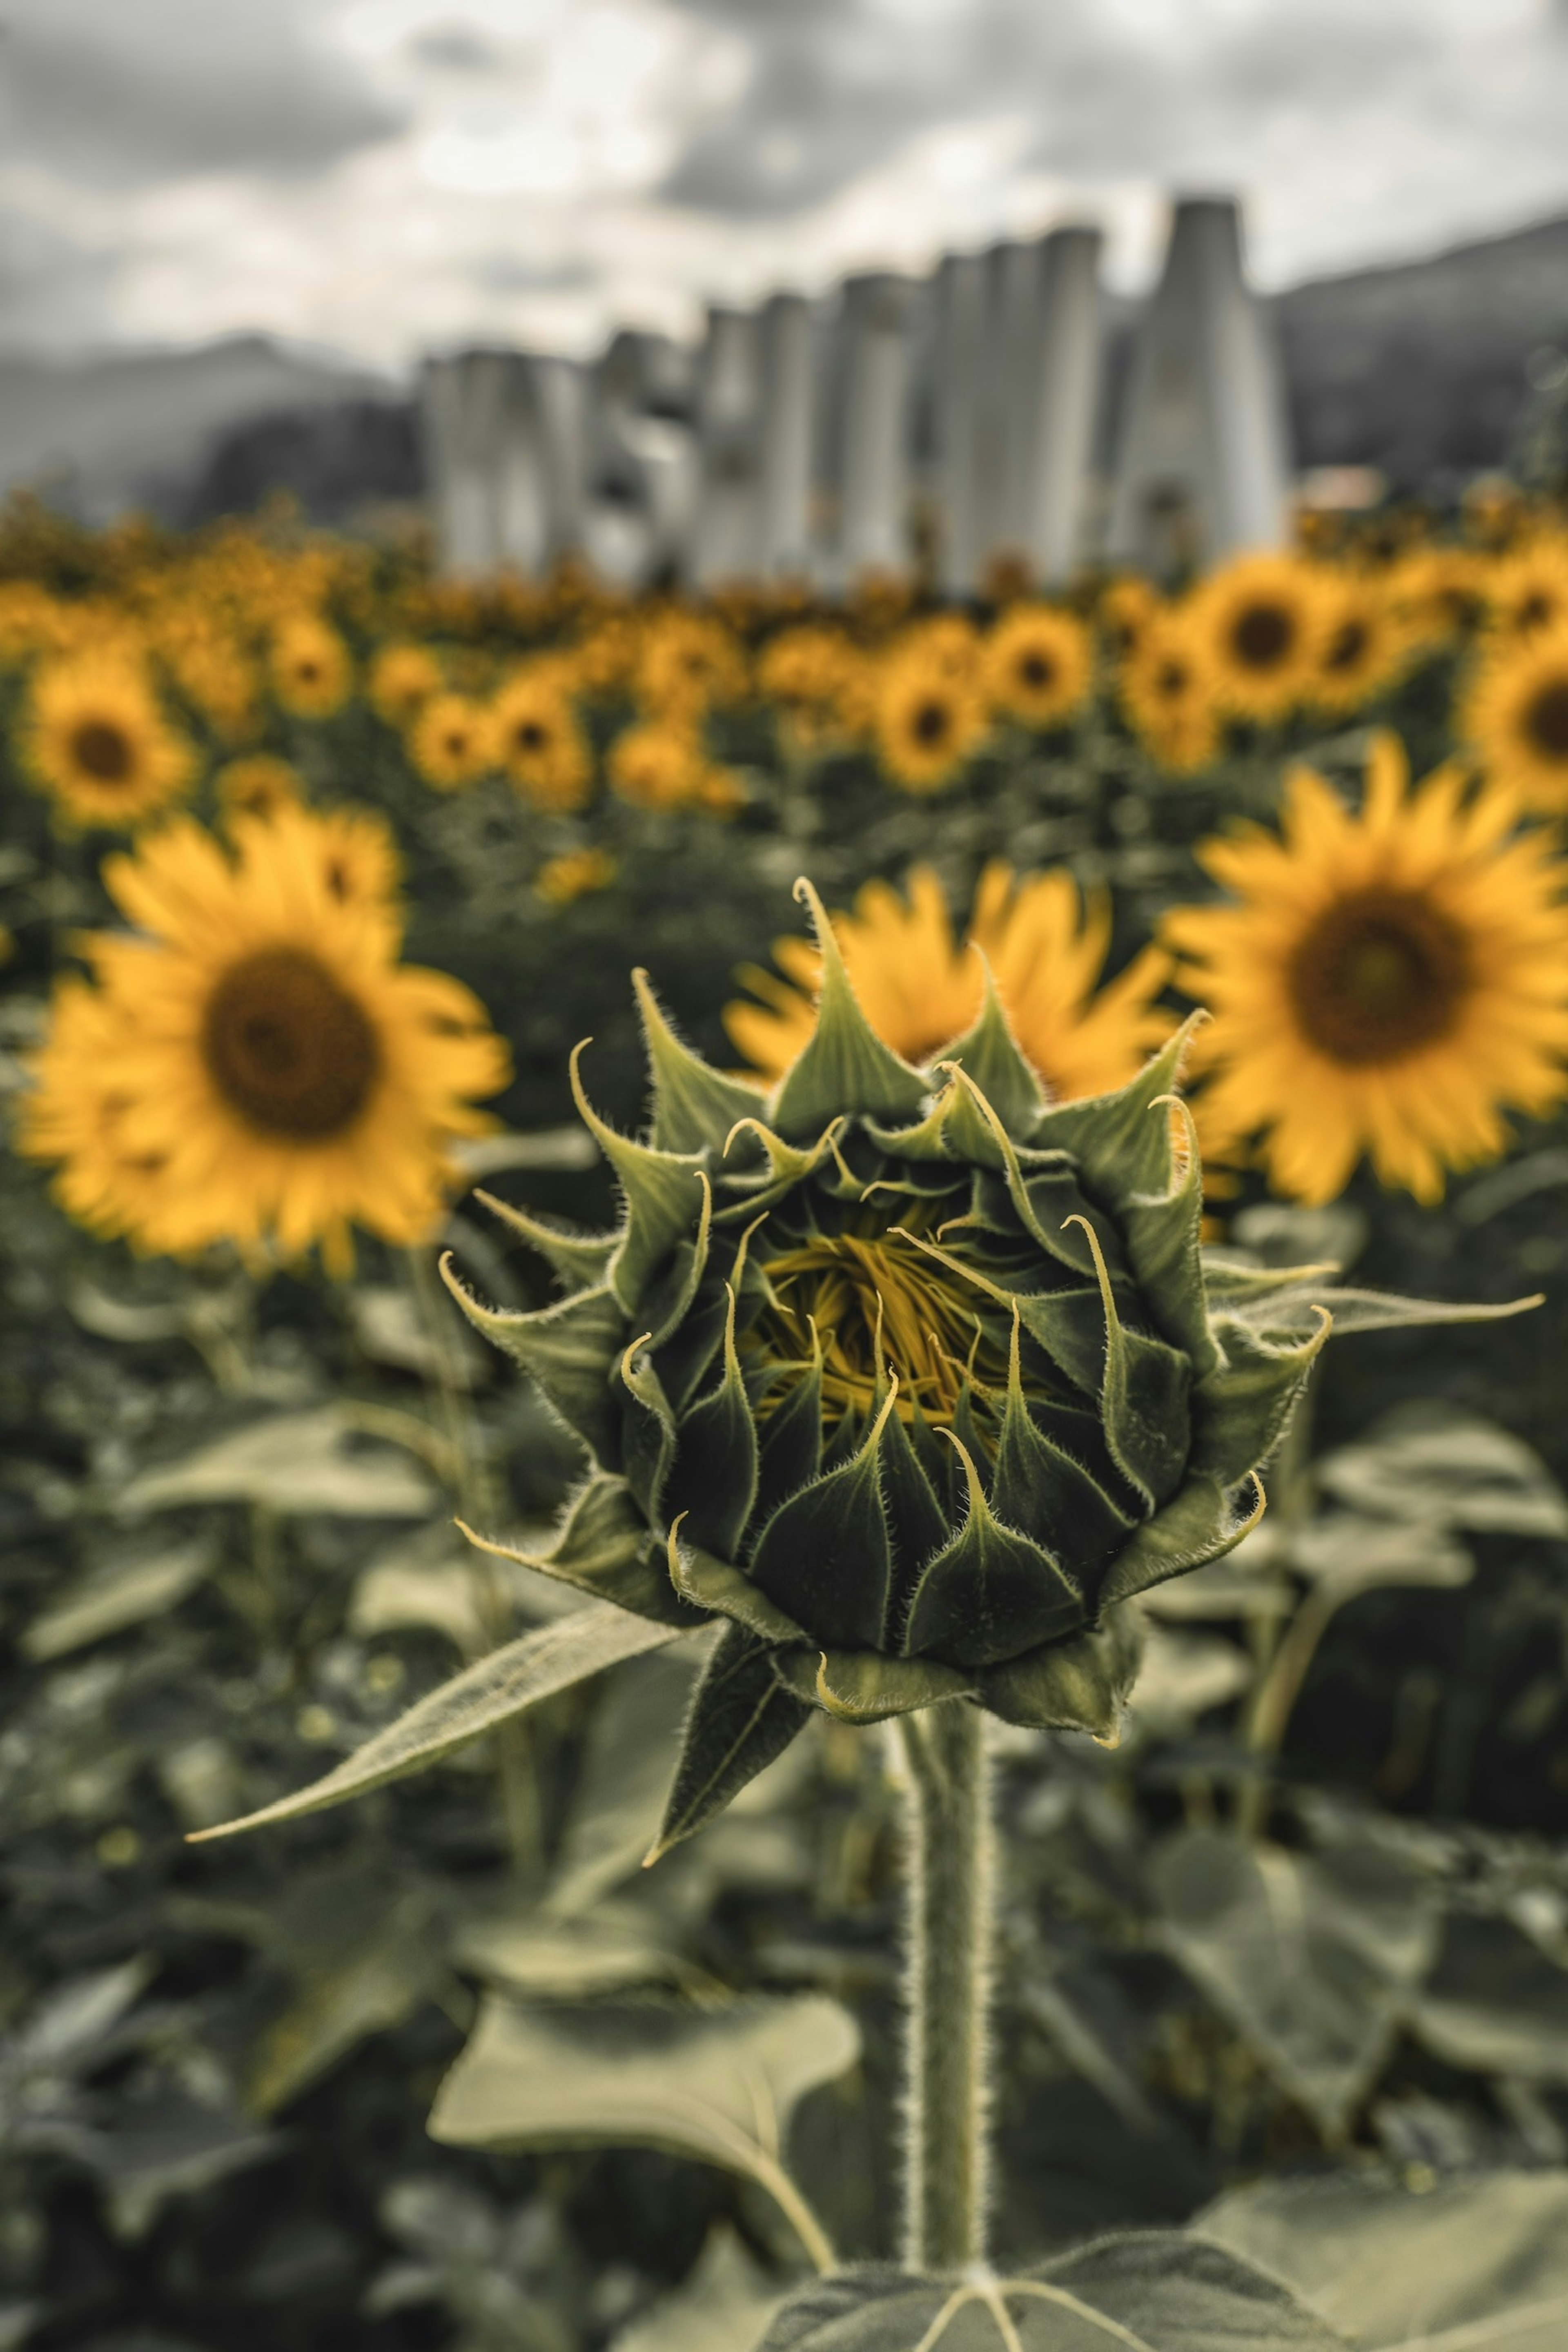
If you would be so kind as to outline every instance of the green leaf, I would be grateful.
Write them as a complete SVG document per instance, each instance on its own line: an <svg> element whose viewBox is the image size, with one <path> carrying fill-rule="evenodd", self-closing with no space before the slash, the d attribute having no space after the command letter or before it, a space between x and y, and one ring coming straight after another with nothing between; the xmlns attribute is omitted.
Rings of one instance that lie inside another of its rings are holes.
<svg viewBox="0 0 1568 2352"><path fill-rule="evenodd" d="M1187 1141L1185 1162L1166 1193L1133 1196L1123 1210L1121 1224L1130 1266L1165 1337L1185 1353L1200 1378L1213 1370L1219 1357L1209 1325L1200 1243L1204 1204L1201 1156L1191 1112L1178 1096L1152 1103L1147 1115L1153 1119L1176 1115L1184 1121Z"/></svg>
<svg viewBox="0 0 1568 2352"><path fill-rule="evenodd" d="M1162 1938L1187 1972L1237 2029L1277 2081L1331 2134L1343 2132L1375 2079L1436 1955L1440 1896L1435 1882L1383 1848L1350 1846L1322 1854L1301 1854L1201 1828L1178 1833L1157 1850L1149 1882L1163 1917Z"/></svg>
<svg viewBox="0 0 1568 2352"><path fill-rule="evenodd" d="M1228 1486L1244 1477L1267 1460L1281 1436L1316 1358L1331 1333L1328 1311L1320 1308L1316 1330L1294 1346L1253 1331L1239 1321L1217 1318L1215 1328L1225 1358L1220 1368L1201 1380L1194 1392L1190 1466Z"/></svg>
<svg viewBox="0 0 1568 2352"><path fill-rule="evenodd" d="M858 1723L878 1721L948 1700L969 1699L978 1693L979 1676L929 1658L898 1658L878 1652L815 1652L805 1649L780 1649L773 1652L773 1670L785 1687L840 1719Z"/></svg>
<svg viewBox="0 0 1568 2352"><path fill-rule="evenodd" d="M1109 1095L1052 1106L1041 1116L1031 1141L1039 1147L1066 1149L1076 1158L1091 1197L1121 1214L1136 1195L1160 1196L1170 1188L1173 1158L1168 1121L1151 1113L1157 1100L1174 1092L1191 1038L1205 1016L1194 1013L1127 1087Z"/></svg>
<svg viewBox="0 0 1568 2352"><path fill-rule="evenodd" d="M1100 1241L1088 1219L1078 1219L1093 1252L1104 1320L1104 1362L1100 1404L1108 1448L1115 1466L1153 1508L1165 1499L1180 1482L1189 1446L1188 1401L1192 1370L1185 1358L1164 1343L1122 1327Z"/></svg>
<svg viewBox="0 0 1568 2352"><path fill-rule="evenodd" d="M879 2268L845 2273L805 2287L788 2299L757 2352L1345 2352L1345 2340L1279 2281L1219 2246L1178 2231L1150 2231L1104 2239L1027 2271L941 2281Z"/></svg>
<svg viewBox="0 0 1568 2352"><path fill-rule="evenodd" d="M1260 1521L1265 1505L1264 1488L1254 1477L1226 1488L1206 1475L1191 1477L1160 1512L1134 1530L1109 1569L1099 1594L1100 1606L1109 1608L1143 1593L1172 1578L1201 1567L1230 1551Z"/></svg>
<svg viewBox="0 0 1568 2352"><path fill-rule="evenodd" d="M839 2004L820 1997L738 2001L720 2011L696 2011L668 2004L530 2009L492 1997L486 2000L475 2032L441 2086L427 2128L438 2142L496 2152L599 2144L652 2146L754 2179L773 2197L819 2256L826 2251L821 2230L784 2167L784 2143L795 2105L808 2092L837 2078L857 2063L860 2041L854 2020Z"/></svg>
<svg viewBox="0 0 1568 2352"><path fill-rule="evenodd" d="M670 1580L682 1600L707 1612L716 1612L750 1630L763 1642L785 1644L807 1640L795 1621L769 1599L742 1570L684 1542L679 1523L668 1539Z"/></svg>
<svg viewBox="0 0 1568 2352"><path fill-rule="evenodd" d="M1124 1543L1133 1522L1084 1468L1041 1431L1030 1413L1022 1383L1019 1316L1016 1309L1010 1346L1008 1387L993 1477L991 1500L998 1516L1013 1525L1057 1534L1077 1560L1102 1558Z"/></svg>
<svg viewBox="0 0 1568 2352"><path fill-rule="evenodd" d="M755 2352L763 2331L780 2304L781 2295L728 2229L715 2229L697 2266L681 2287L657 2304L653 2311L613 2340L610 2352Z"/></svg>
<svg viewBox="0 0 1568 2352"><path fill-rule="evenodd" d="M1121 1708L1136 1673L1140 1649L1137 1627L1130 1612L1115 1611L1099 1627L1048 1644L1028 1655L986 1669L982 1679L983 1704L1005 1720L1026 1727L1084 1730L1106 1746L1119 1739Z"/></svg>
<svg viewBox="0 0 1568 2352"><path fill-rule="evenodd" d="M679 1154L698 1154L707 1146L716 1157L723 1155L727 1140L739 1121L755 1118L762 1107L763 1091L717 1071L679 1039L653 994L647 971L639 968L631 973L648 1057L652 1089L652 1140L657 1149Z"/></svg>
<svg viewBox="0 0 1568 2352"><path fill-rule="evenodd" d="M700 1177L705 1173L707 1152L670 1152L620 1135L595 1113L583 1088L579 1068L584 1045L573 1052L570 1066L571 1083L578 1111L614 1169L626 1200L626 1219L608 1269L609 1286L629 1315L637 1310L643 1289L679 1239L691 1234L698 1223L701 1202Z"/></svg>
<svg viewBox="0 0 1568 2352"><path fill-rule="evenodd" d="M931 1655L961 1668L991 1665L1060 1637L1083 1622L1083 1595L1059 1564L1032 1538L994 1517L969 1452L955 1439L967 1483L967 1509L963 1523L922 1570L914 1590L901 1646L911 1655Z"/></svg>
<svg viewBox="0 0 1568 2352"><path fill-rule="evenodd" d="M730 1622L710 1654L692 1697L678 1762L657 1838L647 1858L650 1864L719 1814L751 1780L786 1748L809 1720L814 1709L779 1684L773 1671L771 1647L741 1626Z"/></svg>
<svg viewBox="0 0 1568 2352"><path fill-rule="evenodd" d="M1450 2067L1486 2074L1559 2084L1568 2084L1568 1972L1504 1919L1459 1916L1447 1920L1440 1958L1414 2015L1414 2031L1426 2047Z"/></svg>
<svg viewBox="0 0 1568 2352"><path fill-rule="evenodd" d="M894 1408L892 1392L856 1455L782 1504L760 1532L749 1570L754 1583L825 1646L872 1649L883 1640L892 1573L891 1548L882 1504L878 1453L881 1420Z"/></svg>
<svg viewBox="0 0 1568 2352"><path fill-rule="evenodd" d="M322 1407L305 1412L267 1415L163 1468L143 1472L121 1492L118 1507L128 1516L176 1507L241 1501L258 1503L280 1513L374 1517L425 1517L434 1509L438 1495L429 1479L405 1454L388 1446L367 1446L337 1407Z"/></svg>
<svg viewBox="0 0 1568 2352"><path fill-rule="evenodd" d="M697 1622L672 1589L645 1523L622 1478L596 1473L571 1497L562 1526L548 1547L535 1553L478 1535L458 1523L475 1549L537 1570L589 1596L679 1630L689 1630Z"/></svg>
<svg viewBox="0 0 1568 2352"><path fill-rule="evenodd" d="M1331 1453L1313 1467L1326 1493L1363 1512L1438 1524L1470 1532L1499 1532L1558 1540L1568 1538L1568 1498L1540 1458L1524 1442L1493 1423L1433 1401L1398 1409L1380 1421L1363 1442Z"/></svg>
<svg viewBox="0 0 1568 2352"><path fill-rule="evenodd" d="M944 1051L942 1059L960 1066L994 1109L1010 1136L1028 1133L1044 1107L1045 1096L1037 1076L1017 1044L998 995L990 966L981 950L972 945L969 951L978 957L984 974L984 995L980 1011L972 1027Z"/></svg>
<svg viewBox="0 0 1568 2352"><path fill-rule="evenodd" d="M608 1266L619 1237L617 1234L597 1234L579 1232L537 1217L526 1210L479 1190L474 1195L500 1221L545 1259L570 1291L601 1287L606 1280Z"/></svg>
<svg viewBox="0 0 1568 2352"><path fill-rule="evenodd" d="M118 1553L98 1562L34 1618L20 1640L20 1647L32 1663L42 1664L175 1608L210 1573L216 1557L212 1540L204 1537L179 1546Z"/></svg>
<svg viewBox="0 0 1568 2352"><path fill-rule="evenodd" d="M736 1349L734 1291L728 1287L722 1375L717 1387L689 1408L679 1423L673 1464L665 1484L662 1510L667 1518L687 1517L692 1541L724 1559L735 1558L752 1509L758 1485L758 1443Z"/></svg>
<svg viewBox="0 0 1568 2352"><path fill-rule="evenodd" d="M367 2037L399 2025L431 1995L446 1973L432 1898L426 1890L374 1870L334 1864L290 1887L269 1921L268 1950L296 1980L288 2006L262 2032L251 2054L246 2083L247 2102L257 2115L270 2116L295 2098Z"/></svg>
<svg viewBox="0 0 1568 2352"><path fill-rule="evenodd" d="M693 1686L716 1630L709 1627L701 1639L629 1662L613 1670L595 1694L585 1742L543 1906L552 1917L577 1916L596 1906L612 1890L638 1876L661 1817L663 1793L690 1707Z"/></svg>
<svg viewBox="0 0 1568 2352"><path fill-rule="evenodd" d="M820 993L813 1035L778 1085L768 1111L769 1123L788 1141L817 1137L831 1120L854 1113L875 1119L912 1118L921 1110L929 1090L929 1083L877 1036L862 1012L845 967L833 928L813 887L804 880L796 884L796 898L810 908L822 961Z"/></svg>
<svg viewBox="0 0 1568 2352"><path fill-rule="evenodd" d="M238 1820L194 1834L192 1843L317 1811L424 1769L524 1710L620 1661L674 1640L682 1629L631 1614L607 1602L595 1602L496 1650L432 1692L315 1783Z"/></svg>
<svg viewBox="0 0 1568 2352"><path fill-rule="evenodd" d="M608 1286L580 1291L541 1310L492 1309L481 1304L450 1271L450 1257L442 1257L440 1270L449 1290L476 1328L532 1377L549 1406L598 1462L615 1466L618 1432L610 1381L627 1332L626 1317Z"/></svg>
<svg viewBox="0 0 1568 2352"><path fill-rule="evenodd" d="M583 1999L628 1991L636 1986L679 1985L689 1971L684 1960L670 1948L659 1923L628 1904L604 1904L586 1911L558 1916L532 1906L471 1919L458 1927L452 1943L453 1965L507 1992L530 2000Z"/></svg>
<svg viewBox="0 0 1568 2352"><path fill-rule="evenodd" d="M1363 2352L1556 2352L1568 2338L1568 2172L1507 2171L1441 2181L1415 2195L1375 2169L1361 2167L1349 2176L1270 2181L1231 2193L1197 2218L1193 2230L1279 2275Z"/></svg>

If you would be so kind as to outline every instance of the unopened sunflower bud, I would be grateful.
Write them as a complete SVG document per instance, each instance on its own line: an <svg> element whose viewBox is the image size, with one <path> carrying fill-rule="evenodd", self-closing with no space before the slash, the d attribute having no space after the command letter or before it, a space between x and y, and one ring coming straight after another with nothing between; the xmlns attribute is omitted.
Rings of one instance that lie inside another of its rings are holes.
<svg viewBox="0 0 1568 2352"><path fill-rule="evenodd" d="M617 1135L577 1096L625 1194L617 1232L594 1238L501 1212L556 1266L568 1296L536 1314L491 1311L459 1293L475 1324L523 1365L592 1458L552 1554L535 1564L594 1594L668 1622L727 1622L699 1686L661 1843L695 1829L793 1738L814 1706L862 1723L959 1697L1022 1726L1076 1727L1112 1740L1137 1654L1129 1601L1228 1549L1263 1510L1256 1470L1275 1444L1329 1325L1292 1275L1226 1269L1211 1299L1199 1251L1201 1176L1190 1123L1173 1096L1185 1032L1119 1093L1068 1104L1047 1103L990 989L974 1024L933 1069L916 1070L877 1038L859 1011L828 925L809 891L823 957L821 998L811 1038L767 1098L706 1066L676 1038L638 975L654 1091L648 1140Z"/></svg>

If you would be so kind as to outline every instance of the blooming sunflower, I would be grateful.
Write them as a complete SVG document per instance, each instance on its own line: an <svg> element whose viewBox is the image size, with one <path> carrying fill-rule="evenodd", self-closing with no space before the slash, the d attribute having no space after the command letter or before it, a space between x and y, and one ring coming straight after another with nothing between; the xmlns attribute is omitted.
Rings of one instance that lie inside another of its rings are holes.
<svg viewBox="0 0 1568 2352"><path fill-rule="evenodd" d="M70 657L39 667L31 683L19 743L23 765L33 782L50 795L62 815L75 824L126 828L160 811L188 790L195 767L191 745L167 722L142 667L111 654Z"/></svg>
<svg viewBox="0 0 1568 2352"><path fill-rule="evenodd" d="M297 717L322 719L334 715L348 699L353 682L353 659L341 635L316 614L297 614L284 620L273 632L269 653L269 671L274 695L280 707Z"/></svg>
<svg viewBox="0 0 1568 2352"><path fill-rule="evenodd" d="M561 854L543 862L534 878L534 890L549 904L563 908L580 898L607 888L616 878L616 862L605 850L589 847Z"/></svg>
<svg viewBox="0 0 1568 2352"><path fill-rule="evenodd" d="M469 696L447 692L432 697L420 709L406 736L406 749L416 771L434 790L451 792L471 783L495 765L494 722L489 709Z"/></svg>
<svg viewBox="0 0 1568 2352"><path fill-rule="evenodd" d="M907 792L922 794L940 791L956 778L985 735L988 722L984 701L973 683L932 665L919 654L894 652L883 664L876 695L875 740L881 764L889 780Z"/></svg>
<svg viewBox="0 0 1568 2352"><path fill-rule="evenodd" d="M1398 615L1410 625L1419 644L1440 646L1472 631L1485 616L1486 562L1472 550L1448 545L1418 549L1398 562L1387 576L1387 594Z"/></svg>
<svg viewBox="0 0 1568 2352"><path fill-rule="evenodd" d="M696 795L707 765L700 746L689 730L679 725L650 723L626 729L611 746L608 761L609 783L617 797L636 807L667 810L689 804Z"/></svg>
<svg viewBox="0 0 1568 2352"><path fill-rule="evenodd" d="M503 769L522 795L539 808L563 812L582 806L592 788L592 756L564 680L555 669L540 665L515 672L490 704L494 748Z"/></svg>
<svg viewBox="0 0 1568 2352"><path fill-rule="evenodd" d="M1237 558L1212 573L1194 597L1194 622L1204 636L1219 700L1240 717L1268 723L1283 718L1308 694L1321 661L1325 620L1321 582L1312 566L1285 555L1259 554Z"/></svg>
<svg viewBox="0 0 1568 2352"><path fill-rule="evenodd" d="M390 726L405 727L427 700L441 690L444 677L437 656L426 646L406 641L390 644L380 649L372 665L367 684L368 698L376 714Z"/></svg>
<svg viewBox="0 0 1568 2352"><path fill-rule="evenodd" d="M746 664L742 649L731 630L715 617L675 609L649 621L639 650L636 677L637 698L652 715L693 720L712 705L736 701L746 688Z"/></svg>
<svg viewBox="0 0 1568 2352"><path fill-rule="evenodd" d="M1568 544L1557 534L1546 534L1495 561L1481 575L1489 617L1495 628L1508 636L1528 636L1568 623Z"/></svg>
<svg viewBox="0 0 1568 2352"><path fill-rule="evenodd" d="M269 754L255 754L230 761L216 772L214 788L225 822L244 816L268 817L284 808L302 804L306 793L300 772L290 762Z"/></svg>
<svg viewBox="0 0 1568 2352"><path fill-rule="evenodd" d="M1155 586L1141 575L1130 574L1110 580L1103 587L1097 602L1096 617L1113 652L1123 656L1136 646L1147 623L1160 612L1163 601Z"/></svg>
<svg viewBox="0 0 1568 2352"><path fill-rule="evenodd" d="M1089 689L1093 672L1092 645L1086 628L1072 614L1042 604L1015 606L999 621L985 642L982 672L983 687L993 708L1038 730L1058 727L1080 707Z"/></svg>
<svg viewBox="0 0 1568 2352"><path fill-rule="evenodd" d="M1200 1132L1221 1150L1255 1134L1278 1189L1310 1203L1334 1199L1364 1153L1381 1180L1429 1202L1441 1196L1446 1171L1477 1164L1505 1146L1504 1106L1537 1116L1563 1097L1568 1035L1568 870L1541 834L1517 832L1514 795L1493 788L1468 796L1462 773L1446 767L1412 793L1401 743L1387 732L1374 738L1361 814L1352 815L1317 774L1300 769L1288 780L1279 836L1255 825L1204 845L1200 859L1235 903L1172 910L1164 936L1187 960L1178 979L1215 1016L1201 1043Z"/></svg>
<svg viewBox="0 0 1568 2352"><path fill-rule="evenodd" d="M353 1223L403 1244L426 1239L440 1216L450 1139L490 1124L472 1105L507 1083L508 1055L470 992L445 975L398 964L399 933L385 906L334 896L320 856L302 854L313 819L287 813L273 824L245 823L235 858L193 821L177 822L104 867L106 887L141 935L95 934L83 944L99 988L65 982L23 1118L22 1149L41 1159L62 1160L61 1192L78 1214L146 1248L185 1254L222 1240L293 1258L318 1243L330 1272L348 1269Z"/></svg>
<svg viewBox="0 0 1568 2352"><path fill-rule="evenodd" d="M1415 648L1415 631L1378 577L1347 572L1323 578L1323 622L1317 661L1310 690L1310 699L1322 710L1336 714L1352 712L1397 678L1408 664Z"/></svg>
<svg viewBox="0 0 1568 2352"><path fill-rule="evenodd" d="M1152 1004L1170 967L1161 950L1148 948L1098 996L1095 992L1110 942L1110 913L1103 897L1082 907L1076 883L1065 868L1019 878L1004 861L986 866L975 891L965 939L982 950L984 961L957 944L942 885L930 866L911 869L903 897L883 881L862 887L851 913L834 914L833 931L865 1016L878 1035L912 1066L923 1066L972 1027L982 1008L987 965L1016 1042L1057 1099L1109 1092L1125 1082L1173 1025ZM821 982L821 950L801 938L784 938L773 950L788 981L756 966L743 967L738 976L762 1003L733 1002L723 1015L728 1034L750 1064L771 1080L782 1076L814 1030Z"/></svg>
<svg viewBox="0 0 1568 2352"><path fill-rule="evenodd" d="M1210 765L1219 750L1221 729L1205 646L1186 610L1171 606L1148 614L1135 642L1123 657L1118 677L1120 696L1129 720L1158 764L1174 773L1194 773Z"/></svg>
<svg viewBox="0 0 1568 2352"><path fill-rule="evenodd" d="M267 819L266 852L278 862L289 856L313 871L334 904L384 914L395 934L400 931L403 859L393 827L378 811L346 804L317 812L297 805L278 807ZM237 834L242 846L248 835L243 826Z"/></svg>
<svg viewBox="0 0 1568 2352"><path fill-rule="evenodd" d="M806 624L784 629L771 641L759 659L758 686L763 698L774 706L785 734L798 749L810 751L842 736L864 731L867 720L866 658L843 632L826 625Z"/></svg>
<svg viewBox="0 0 1568 2352"><path fill-rule="evenodd" d="M1526 803L1559 814L1568 814L1568 624L1513 642L1498 644L1477 669L1458 713L1459 731L1475 747L1491 778L1518 791Z"/></svg>

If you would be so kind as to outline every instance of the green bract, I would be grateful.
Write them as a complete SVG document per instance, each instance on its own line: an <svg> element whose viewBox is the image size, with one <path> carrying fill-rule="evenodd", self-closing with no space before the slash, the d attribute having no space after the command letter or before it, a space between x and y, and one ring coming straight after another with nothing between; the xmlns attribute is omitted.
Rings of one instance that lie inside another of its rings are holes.
<svg viewBox="0 0 1568 2352"><path fill-rule="evenodd" d="M710 1068L677 1040L638 974L654 1097L647 1139L616 1135L577 1097L625 1193L625 1222L604 1237L568 1234L509 1208L500 1213L551 1260L568 1295L538 1313L497 1312L458 1292L473 1322L527 1370L591 1457L552 1550L532 1563L596 1596L670 1625L725 1621L700 1683L667 1820L665 1843L698 1826L792 1738L814 1706L862 1723L961 1696L1016 1725L1076 1727L1111 1739L1137 1654L1129 1601L1235 1545L1264 1507L1256 1469L1276 1443L1329 1324L1302 1297L1310 1275L1203 1266L1200 1169L1189 1118L1173 1096L1186 1030L1118 1094L1048 1104L990 990L975 1026L929 1071L912 1068L877 1038L860 1012L816 898L805 887L825 961L815 1034L768 1098Z"/></svg>

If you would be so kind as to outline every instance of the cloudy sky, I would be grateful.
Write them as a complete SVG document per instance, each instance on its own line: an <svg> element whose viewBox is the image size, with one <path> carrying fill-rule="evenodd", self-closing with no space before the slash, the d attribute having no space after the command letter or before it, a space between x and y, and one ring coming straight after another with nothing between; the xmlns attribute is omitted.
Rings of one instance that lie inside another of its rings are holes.
<svg viewBox="0 0 1568 2352"><path fill-rule="evenodd" d="M420 349L488 334L583 352L617 322L689 327L701 299L825 284L847 268L884 262L923 268L939 251L1079 216L1103 221L1117 281L1136 287L1153 267L1163 190L1237 187L1246 195L1255 274L1268 285L1422 251L1568 209L1568 0L0 0L0 348L46 350L182 341L259 328L398 367Z"/></svg>

